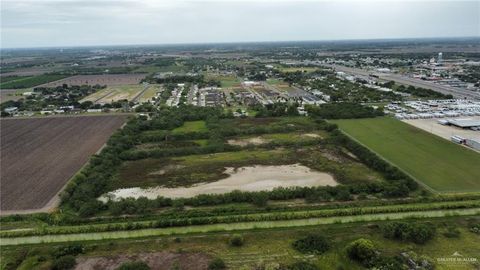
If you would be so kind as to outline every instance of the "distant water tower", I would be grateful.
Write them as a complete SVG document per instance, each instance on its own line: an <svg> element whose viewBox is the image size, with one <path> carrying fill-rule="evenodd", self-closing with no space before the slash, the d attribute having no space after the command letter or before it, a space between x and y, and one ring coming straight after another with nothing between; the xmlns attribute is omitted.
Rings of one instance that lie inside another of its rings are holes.
<svg viewBox="0 0 480 270"><path fill-rule="evenodd" d="M442 65L443 61L443 56L442 52L439 52L438 55L438 59L437 63L438 65Z"/></svg>

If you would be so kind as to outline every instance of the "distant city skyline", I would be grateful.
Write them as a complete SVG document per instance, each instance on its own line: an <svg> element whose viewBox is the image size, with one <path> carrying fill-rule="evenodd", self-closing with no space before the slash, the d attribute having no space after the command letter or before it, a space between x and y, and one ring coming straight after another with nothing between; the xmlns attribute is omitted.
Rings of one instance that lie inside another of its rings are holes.
<svg viewBox="0 0 480 270"><path fill-rule="evenodd" d="M141 1L125 0L121 1L37 0L2 0L1 11L1 48L34 47L95 46L142 44L211 43L252 42L344 40L375 39L466 37L480 37L480 1L474 1L295 1L157 1L149 0Z"/></svg>

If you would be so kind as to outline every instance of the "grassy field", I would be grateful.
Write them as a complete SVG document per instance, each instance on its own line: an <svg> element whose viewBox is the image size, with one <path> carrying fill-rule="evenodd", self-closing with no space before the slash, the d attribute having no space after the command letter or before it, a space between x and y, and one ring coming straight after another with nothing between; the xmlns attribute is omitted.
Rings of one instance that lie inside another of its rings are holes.
<svg viewBox="0 0 480 270"><path fill-rule="evenodd" d="M160 91L160 85L158 85L152 84L154 85L150 85L148 88L142 95L139 99L139 102L144 103L142 102L147 102L153 98L156 94L156 93Z"/></svg>
<svg viewBox="0 0 480 270"><path fill-rule="evenodd" d="M283 165L299 163L317 171L332 173L336 180L345 184L378 181L383 180L383 175L369 168L363 164L353 159L341 149L336 148L311 146L300 149L291 149L279 148L272 150L262 149L215 153L211 154L189 155L178 157L162 158L158 159L152 158L125 162L121 167L114 188L165 186L169 187L188 186L198 183L215 181L226 178L228 175L224 173L225 167L238 167L258 165ZM291 138L283 134L271 134L262 136L270 137L276 142L291 142ZM316 139L297 135L299 139L309 140ZM184 140L177 143L186 143ZM148 147L156 147L154 144Z"/></svg>
<svg viewBox="0 0 480 270"><path fill-rule="evenodd" d="M480 155L475 152L424 131L392 118L382 117L383 118L348 120L332 120L345 132L386 159L405 171L429 187L440 192L474 192L480 190Z"/></svg>
<svg viewBox="0 0 480 270"><path fill-rule="evenodd" d="M160 186L169 187L190 186L197 183L217 181L229 177L225 172L225 167L237 168L246 166L263 165L289 165L298 163L316 171L329 173L334 176L335 180L343 184L365 183L385 180L383 175L355 159L343 149L332 145L317 145L319 141L326 140L329 136L328 132L315 130L315 123L306 117L284 117L282 118L269 118L223 119L215 123L206 125L205 121L189 121L171 131L173 135L181 135L193 132L204 132L210 129L214 131L219 128L244 130L262 127L274 129L288 126L297 131L285 132L276 132L263 134L231 136L215 143L238 147L243 147L247 149L232 151L192 155L187 153L181 156L160 158L162 155L152 155L147 158L125 162L120 167L112 190L127 187L145 187ZM176 148L201 148L207 146L209 141L204 139L199 141L182 139L177 140L143 143L136 146L136 150L149 153ZM158 130L143 131L144 136L164 136L166 131Z"/></svg>
<svg viewBox="0 0 480 270"><path fill-rule="evenodd" d="M299 71L304 72L311 72L316 70L319 68L313 67L284 67L282 66L278 68L281 72L295 72Z"/></svg>
<svg viewBox="0 0 480 270"><path fill-rule="evenodd" d="M310 141L327 138L330 135L324 131L313 131L310 133L297 132L281 133L277 133L265 134L257 136L245 136L237 137L236 140L240 141L244 140L248 142L249 139L254 138L258 138L267 143L271 142L278 143L288 143L303 142Z"/></svg>
<svg viewBox="0 0 480 270"><path fill-rule="evenodd" d="M79 102L90 101L100 103L108 103L121 100L126 99L130 101L135 98L137 94L141 92L145 87L142 85L119 85L117 86L110 86L84 98Z"/></svg>
<svg viewBox="0 0 480 270"><path fill-rule="evenodd" d="M289 126L290 127L298 130L313 129L315 128L315 124L309 118L303 117L283 117L279 118L244 118L226 119L222 119L218 121L218 125L225 128L238 129L247 129L260 126L265 127L272 128Z"/></svg>
<svg viewBox="0 0 480 270"><path fill-rule="evenodd" d="M240 86L240 80L234 75L227 75L211 73L206 73L206 79L209 80L209 79L216 80L220 81L221 85L221 87L228 88L236 86Z"/></svg>
<svg viewBox="0 0 480 270"><path fill-rule="evenodd" d="M10 77L2 78L2 82L0 84L0 89L12 89L27 88L32 87L46 83L62 79L68 76L63 75L39 75L37 76L12 77Z"/></svg>
<svg viewBox="0 0 480 270"><path fill-rule="evenodd" d="M205 121L201 121L188 121L184 123L181 127L176 128L172 131L174 134L177 133L199 132L207 131L209 129L207 129Z"/></svg>

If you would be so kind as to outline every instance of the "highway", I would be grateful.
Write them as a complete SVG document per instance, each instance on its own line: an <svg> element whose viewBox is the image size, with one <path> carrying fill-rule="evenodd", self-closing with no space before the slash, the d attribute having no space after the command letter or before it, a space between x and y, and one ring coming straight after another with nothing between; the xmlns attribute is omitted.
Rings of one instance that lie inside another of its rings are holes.
<svg viewBox="0 0 480 270"><path fill-rule="evenodd" d="M339 65L328 65L323 65L328 67L333 68L337 71L340 71L354 75L361 76L368 76L373 73L373 74L377 75L379 79L386 81L394 81L397 83L407 85L411 85L415 87L420 87L429 89L445 94L451 94L454 98L480 100L480 93L449 86L441 85L432 82L419 79L413 78L408 77L397 74L392 74L375 72L357 68L352 68Z"/></svg>

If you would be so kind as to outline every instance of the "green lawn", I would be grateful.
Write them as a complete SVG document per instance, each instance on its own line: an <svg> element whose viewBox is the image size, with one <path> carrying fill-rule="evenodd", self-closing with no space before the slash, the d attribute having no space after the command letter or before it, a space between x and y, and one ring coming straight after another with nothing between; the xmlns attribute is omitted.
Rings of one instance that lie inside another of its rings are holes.
<svg viewBox="0 0 480 270"><path fill-rule="evenodd" d="M270 78L266 80L267 84L271 85L275 85L279 84L284 83L283 81L279 79L274 79Z"/></svg>
<svg viewBox="0 0 480 270"><path fill-rule="evenodd" d="M333 121L345 132L386 159L434 190L441 192L471 192L480 191L480 154L429 133L392 118L382 117L383 118L365 119L339 120Z"/></svg>
<svg viewBox="0 0 480 270"><path fill-rule="evenodd" d="M172 133L178 133L195 132L199 132L208 131L205 121L201 120L202 121L188 121L186 122L180 127L173 129Z"/></svg>

